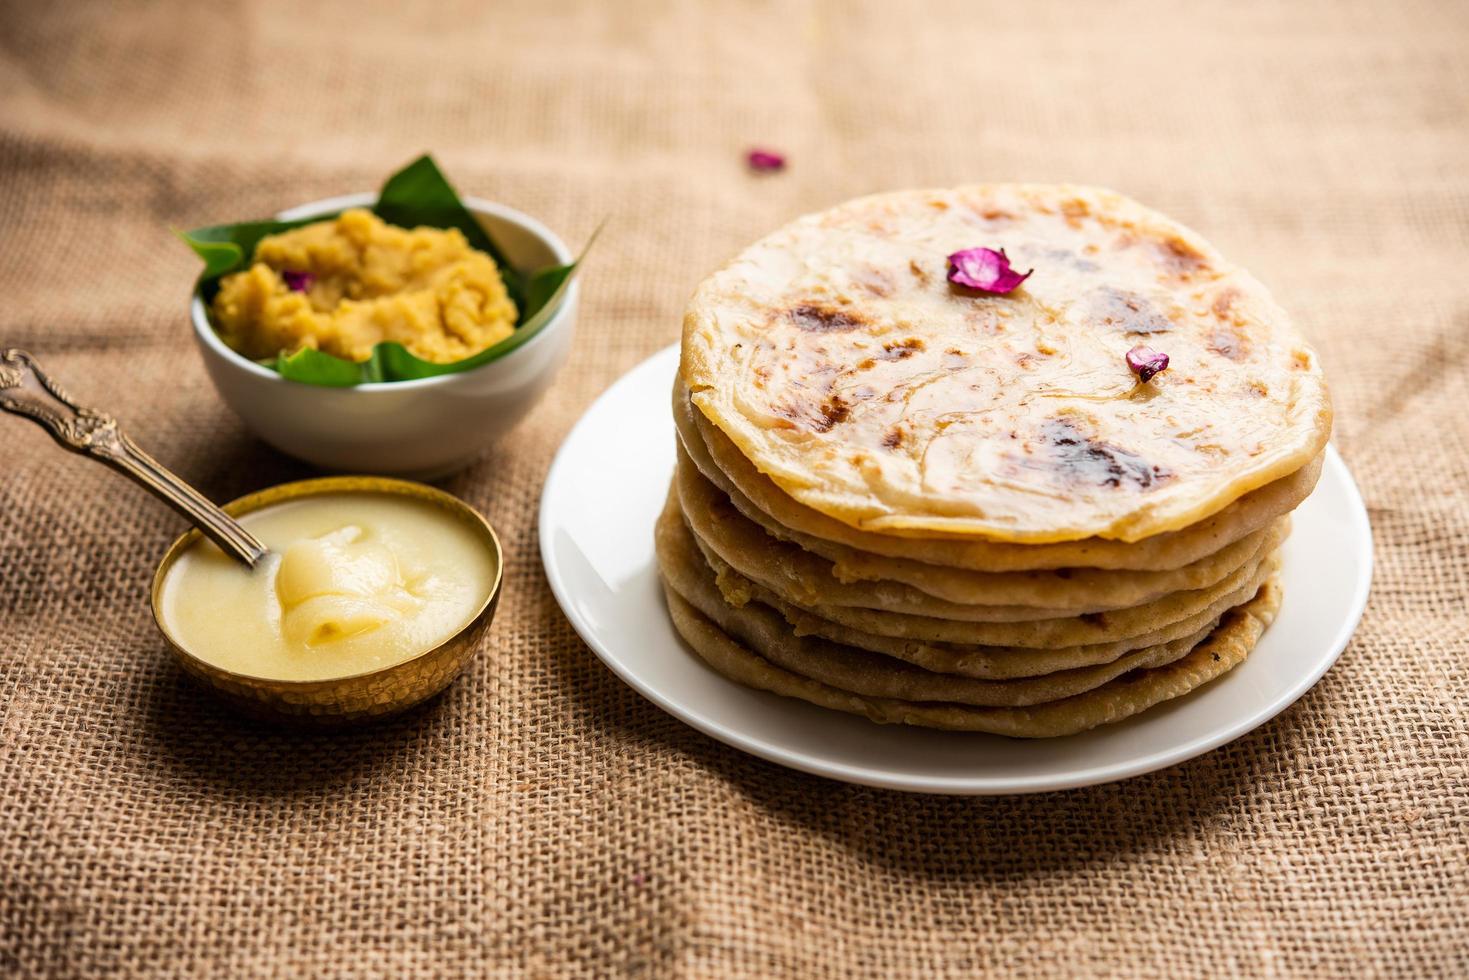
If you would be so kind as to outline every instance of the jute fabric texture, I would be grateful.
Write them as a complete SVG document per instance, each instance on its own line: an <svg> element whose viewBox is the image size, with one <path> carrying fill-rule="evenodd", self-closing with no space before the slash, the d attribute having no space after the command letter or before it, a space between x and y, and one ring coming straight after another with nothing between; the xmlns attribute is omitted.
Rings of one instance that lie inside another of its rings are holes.
<svg viewBox="0 0 1469 980"><path fill-rule="evenodd" d="M582 327L572 362L542 405L491 456L443 485L488 513L508 550L506 590L491 636L469 672L432 706L368 731L302 737L236 718L173 666L149 619L146 584L180 520L103 467L64 453L27 422L0 417L0 974L24 976L584 976L844 978L858 976L1462 976L1469 972L1469 422L1469 7L1461 3L695 3L4 2L0 11L0 344L27 347L86 403L116 411L144 445L217 500L313 473L253 439L215 396L190 339L185 304L198 263L169 230L250 216L364 188L429 149L463 189L536 214L575 245L609 219L586 273ZM1241 740L1187 764L1115 785L1020 799L908 797L805 777L743 755L682 726L623 685L578 641L542 577L534 528L539 492L555 446L594 397L623 371L677 338L682 304L702 274L788 218L873 190L1010 178L1108 185L1190 223L1271 286L1321 352L1337 404L1336 442L1362 486L1376 534L1377 577L1365 621L1338 664L1297 706ZM749 175L742 153L759 144L790 155L786 173Z"/></svg>

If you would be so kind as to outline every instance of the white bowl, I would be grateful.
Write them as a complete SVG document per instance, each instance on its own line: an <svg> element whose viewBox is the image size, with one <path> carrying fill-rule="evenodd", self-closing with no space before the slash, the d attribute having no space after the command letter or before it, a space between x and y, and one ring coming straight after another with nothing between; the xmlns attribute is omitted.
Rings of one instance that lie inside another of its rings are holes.
<svg viewBox="0 0 1469 980"><path fill-rule="evenodd" d="M330 470L388 474L426 479L442 476L465 466L513 427L535 405L569 355L578 307L579 284L573 281L553 315L537 335L503 357L468 371L418 380L361 384L350 388L334 388L291 381L231 350L216 334L197 295L190 301L194 333L208 373L223 399L258 437L285 453ZM562 240L536 220L512 208L471 197L464 204L479 218L511 264L526 270L571 262L572 257ZM276 217L285 221L328 214L350 207L371 207L377 195L363 192L326 199L283 211Z"/></svg>

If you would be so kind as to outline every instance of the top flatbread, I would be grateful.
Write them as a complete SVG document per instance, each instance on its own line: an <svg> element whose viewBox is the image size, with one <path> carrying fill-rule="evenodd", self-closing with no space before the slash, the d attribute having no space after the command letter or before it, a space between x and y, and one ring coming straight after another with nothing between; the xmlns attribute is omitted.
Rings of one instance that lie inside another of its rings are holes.
<svg viewBox="0 0 1469 980"><path fill-rule="evenodd" d="M813 550L811 539L823 539L876 555L985 572L1081 568L1147 570L1177 569L1206 557L1260 529L1297 507L1313 490L1323 469L1324 453L1294 473L1255 490L1210 517L1182 529L1130 543L1098 538L1035 545L949 537L914 538L856 529L795 501L750 463L724 433L693 407L681 378L674 385L673 414L681 445L702 474L720 489L750 519Z"/></svg>
<svg viewBox="0 0 1469 980"><path fill-rule="evenodd" d="M1187 527L1253 490L1296 471L1323 450L1332 414L1319 362L1260 283L1226 261L1197 234L1119 195L1094 189L1039 185L982 185L942 191L910 191L865 198L795 221L748 249L698 287L685 316L681 371L697 408L764 473L795 500L852 527L894 535L955 535L1030 544L1098 537L1131 541ZM1005 250L1017 268L1035 273L1009 295L987 295L946 282L946 255L976 246ZM1169 369L1147 384L1138 384L1123 355L1140 341L1171 356Z"/></svg>

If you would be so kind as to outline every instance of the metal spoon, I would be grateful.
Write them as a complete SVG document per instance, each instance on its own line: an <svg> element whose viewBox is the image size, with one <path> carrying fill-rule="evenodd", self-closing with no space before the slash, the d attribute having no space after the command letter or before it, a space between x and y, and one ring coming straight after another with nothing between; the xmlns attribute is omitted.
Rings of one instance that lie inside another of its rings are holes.
<svg viewBox="0 0 1469 980"><path fill-rule="evenodd" d="M173 508L230 556L252 568L269 552L264 545L230 516L137 446L121 429L114 417L76 404L68 394L40 368L31 355L19 349L0 349L0 410L31 419L47 430L62 448L96 459L125 475Z"/></svg>

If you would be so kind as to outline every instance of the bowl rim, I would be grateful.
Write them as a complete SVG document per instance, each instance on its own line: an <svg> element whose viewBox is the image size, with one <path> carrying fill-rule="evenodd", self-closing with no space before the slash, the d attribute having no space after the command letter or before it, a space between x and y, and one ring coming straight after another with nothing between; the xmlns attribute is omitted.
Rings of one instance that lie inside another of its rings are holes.
<svg viewBox="0 0 1469 980"><path fill-rule="evenodd" d="M202 300L191 287L189 309L191 323L197 339L224 362L265 382L351 392L403 391L444 385L509 360L541 343L545 338L563 328L579 299L580 283L575 276L550 319L537 335L502 357L467 370L425 378L382 382L366 382L344 388L329 388L289 379L243 356L224 343L210 323ZM563 240L540 221L515 208L478 197L464 197L463 204L472 212L496 217L519 226L548 247L559 264L569 264L574 257ZM294 220L374 203L378 195L374 192L354 192L308 202L276 212L275 220Z"/></svg>
<svg viewBox="0 0 1469 980"><path fill-rule="evenodd" d="M400 669L432 655L472 631L475 625L497 608L505 571L505 553L494 527L479 510L457 496L421 482L390 477L363 475L334 475L278 484L240 496L220 507L233 518L291 501L336 493L384 494L426 501L457 516L468 527L475 529L489 546L495 560L495 573L485 597L463 624L442 641L404 660L352 674L306 680L281 679L259 674L246 674L220 667L190 651L167 629L161 606L164 581L183 553L204 536L197 528L190 528L172 542L157 565L150 587L150 608L156 629L176 655L201 668L203 672L254 688L266 685L276 690L305 691L358 682L383 673Z"/></svg>

